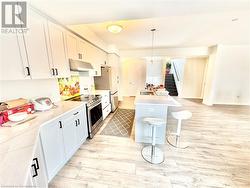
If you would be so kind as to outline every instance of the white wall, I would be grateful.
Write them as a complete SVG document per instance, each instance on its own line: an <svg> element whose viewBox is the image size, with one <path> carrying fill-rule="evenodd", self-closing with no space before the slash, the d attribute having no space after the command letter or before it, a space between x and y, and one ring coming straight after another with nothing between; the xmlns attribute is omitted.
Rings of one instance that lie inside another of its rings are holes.
<svg viewBox="0 0 250 188"><path fill-rule="evenodd" d="M58 79L47 79L45 80L28 80L6 81L0 81L0 101L2 101L14 99L22 97L23 98L30 99L40 97L49 97L51 98L53 102L57 102L61 100L60 94L59 91L59 86L57 80ZM80 93L83 94L89 93L84 90L84 88L88 88L91 93L91 90L94 86L94 81L93 77L80 76Z"/></svg>
<svg viewBox="0 0 250 188"><path fill-rule="evenodd" d="M206 63L207 62L206 58L187 58L184 67L183 78L181 86L181 90L179 94L182 98L201 98L203 97L202 94L203 85L204 75Z"/></svg>
<svg viewBox="0 0 250 188"><path fill-rule="evenodd" d="M58 79L48 79L44 80L27 80L7 81L0 81L1 89L0 101L14 99L22 97L23 98L30 99L40 97L49 97L53 100L52 101L56 102L60 100L59 87L57 80Z"/></svg>
<svg viewBox="0 0 250 188"><path fill-rule="evenodd" d="M207 61L207 65L205 70L205 74L204 79L205 77L204 84L203 101L204 104L208 105L212 105L213 103L213 91L214 73L215 66L217 51L217 46L214 46L209 49L210 53L210 54Z"/></svg>
<svg viewBox="0 0 250 188"><path fill-rule="evenodd" d="M121 59L121 85L120 83L121 95L124 96L135 96L137 91L140 89L141 89L145 88L146 78L146 64L145 59L141 58L127 58L125 59Z"/></svg>
<svg viewBox="0 0 250 188"><path fill-rule="evenodd" d="M218 45L216 52L212 52L212 56L209 61L207 77L211 77L210 84L206 84L204 96L204 101L205 105L208 101L211 104L222 104L245 105L250 105L250 45ZM205 79L208 80L208 78Z"/></svg>
<svg viewBox="0 0 250 188"><path fill-rule="evenodd" d="M229 46L219 45L218 48L217 56L215 64L216 68L215 70L214 93L213 104L250 104L250 46L244 45L246 46Z"/></svg>
<svg viewBox="0 0 250 188"><path fill-rule="evenodd" d="M189 47L185 48L159 48L154 49L154 56L161 56L166 57L176 58L181 57L179 58L192 57L200 57L202 56L207 57L209 54L208 48L206 47ZM152 50L150 49L134 49L132 50L120 50L120 56L124 58L136 58L149 57L152 52Z"/></svg>
<svg viewBox="0 0 250 188"><path fill-rule="evenodd" d="M158 59L158 60L151 62L150 60L146 61L146 83L154 84L155 85L159 85L164 84L164 77L165 79L164 72L164 67L166 63L162 59Z"/></svg>

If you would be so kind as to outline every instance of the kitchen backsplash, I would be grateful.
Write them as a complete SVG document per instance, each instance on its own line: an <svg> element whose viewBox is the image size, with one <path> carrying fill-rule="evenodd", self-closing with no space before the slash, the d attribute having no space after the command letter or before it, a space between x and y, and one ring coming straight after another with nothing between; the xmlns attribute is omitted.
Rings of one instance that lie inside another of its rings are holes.
<svg viewBox="0 0 250 188"><path fill-rule="evenodd" d="M22 98L31 99L41 97L47 97L51 98L53 102L57 102L61 100L60 91L58 81L58 79L53 78L55 79L45 79L37 80L39 79L29 80L24 80L0 81L0 101L10 100L13 99ZM79 77L80 90L80 94L87 94L91 93L94 89L94 81L93 77L88 77L80 74Z"/></svg>
<svg viewBox="0 0 250 188"><path fill-rule="evenodd" d="M80 81L79 76L72 76L68 78L58 78L58 81L60 93L62 100L64 100L75 96L80 95Z"/></svg>

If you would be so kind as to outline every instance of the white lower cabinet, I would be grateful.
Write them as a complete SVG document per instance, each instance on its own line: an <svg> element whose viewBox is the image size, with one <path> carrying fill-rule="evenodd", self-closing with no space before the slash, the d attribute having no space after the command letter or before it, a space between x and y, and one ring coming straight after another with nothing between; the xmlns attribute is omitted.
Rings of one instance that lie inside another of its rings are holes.
<svg viewBox="0 0 250 188"><path fill-rule="evenodd" d="M35 153L32 161L30 173L27 181L26 186L31 187L44 187L42 188L48 187L48 184L46 170L44 158L43 153L41 146L40 140L39 138L38 144L37 142Z"/></svg>
<svg viewBox="0 0 250 188"><path fill-rule="evenodd" d="M111 111L111 105L109 102L109 105L104 108L103 111L103 119L104 119L108 116Z"/></svg>
<svg viewBox="0 0 250 188"><path fill-rule="evenodd" d="M62 124L60 120L56 120L49 123L47 124L42 127L40 133L43 150L46 163L48 177L49 182L59 170L62 166L65 159L64 148L63 139Z"/></svg>
<svg viewBox="0 0 250 188"><path fill-rule="evenodd" d="M101 95L102 99L101 98L102 107L103 119L104 119L108 116L111 111L110 95L110 90L97 90L96 93L97 94Z"/></svg>
<svg viewBox="0 0 250 188"><path fill-rule="evenodd" d="M72 156L84 141L86 140L88 133L87 129L86 110L84 107L81 107L68 113L52 122L47 124L42 127L40 132L42 145L43 150L44 154L48 177L48 181L51 181L52 179L58 172L63 166Z"/></svg>

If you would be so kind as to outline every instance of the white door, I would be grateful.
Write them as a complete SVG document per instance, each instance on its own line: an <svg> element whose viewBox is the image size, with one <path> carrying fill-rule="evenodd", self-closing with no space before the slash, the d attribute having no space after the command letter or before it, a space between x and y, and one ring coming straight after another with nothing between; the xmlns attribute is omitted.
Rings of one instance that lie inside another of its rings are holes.
<svg viewBox="0 0 250 188"><path fill-rule="evenodd" d="M63 126L61 121L56 120L49 123L41 128L40 135L46 163L48 178L49 181L54 177L64 163L65 159L64 147L63 140Z"/></svg>
<svg viewBox="0 0 250 188"><path fill-rule="evenodd" d="M0 80L13 80L30 79L30 77L28 74L28 70L29 66L26 59L26 54L25 49L23 45L22 39L22 35L18 35L9 33L10 34L1 34L0 37Z"/></svg>
<svg viewBox="0 0 250 188"><path fill-rule="evenodd" d="M66 56L66 47L64 39L64 34L65 30L61 27L60 26L48 21L49 38L50 44L51 53L52 61L53 62L51 67L55 70L53 71L56 77L69 77L70 75L69 61L68 60Z"/></svg>
<svg viewBox="0 0 250 188"><path fill-rule="evenodd" d="M67 32L66 37L67 50L67 54L68 58L74 59L78 59L77 41L78 40L76 36Z"/></svg>
<svg viewBox="0 0 250 188"><path fill-rule="evenodd" d="M88 133L87 120L86 110L84 107L83 109L78 112L80 113L76 116L77 124L78 122L77 131L77 142L78 146L82 144L86 139L88 137Z"/></svg>
<svg viewBox="0 0 250 188"><path fill-rule="evenodd" d="M77 126L77 120L74 116L70 115L71 116L65 117L62 119L63 129L64 146L65 150L66 160L69 160L76 150L77 148L77 130L76 132Z"/></svg>
<svg viewBox="0 0 250 188"><path fill-rule="evenodd" d="M51 77L50 70L48 55L46 37L45 35L46 19L31 9L29 9L29 14L28 18L29 28L28 32L24 35L24 41L26 49L27 54L27 58L30 66L30 71L32 79L44 79L49 78Z"/></svg>

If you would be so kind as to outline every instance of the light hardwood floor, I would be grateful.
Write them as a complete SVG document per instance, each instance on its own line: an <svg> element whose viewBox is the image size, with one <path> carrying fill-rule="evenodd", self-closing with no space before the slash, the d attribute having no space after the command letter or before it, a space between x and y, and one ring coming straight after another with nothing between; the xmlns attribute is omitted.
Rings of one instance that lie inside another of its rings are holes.
<svg viewBox="0 0 250 188"><path fill-rule="evenodd" d="M125 138L102 135L98 134L92 139L84 143L67 164L52 181L48 186L61 188L90 187L112 188L113 187L135 187L140 188L147 187L164 188L199 187L206 188L225 187L250 188L250 107L236 106L205 106L198 100L176 99L182 103L183 107L170 108L169 111L176 111L184 109L190 110L194 115L191 119L183 122L182 139L190 145L187 149L176 149L167 144L162 147L165 153L165 162L159 165L153 165L146 162L142 159L140 152L143 145L135 143L133 138ZM133 108L133 97L126 98L124 102L120 104L120 108ZM168 118L168 129L175 129L177 122L170 116ZM104 127L112 115L112 113L105 122Z"/></svg>

